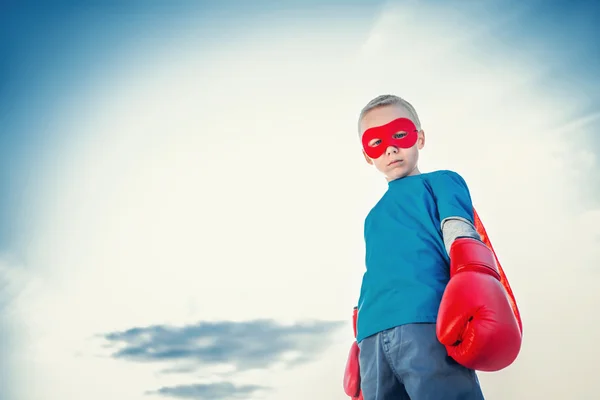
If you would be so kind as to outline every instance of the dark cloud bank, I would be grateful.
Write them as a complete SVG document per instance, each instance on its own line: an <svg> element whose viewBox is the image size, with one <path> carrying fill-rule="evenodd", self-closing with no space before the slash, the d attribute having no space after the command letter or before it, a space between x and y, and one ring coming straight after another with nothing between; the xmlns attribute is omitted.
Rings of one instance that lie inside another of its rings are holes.
<svg viewBox="0 0 600 400"><path fill-rule="evenodd" d="M170 387L164 387L156 391L146 392L149 394L159 395L183 399L225 399L229 400L238 399L245 399L258 393L261 393L270 390L266 387L255 385L241 385L237 386L229 382L221 382L223 383L185 385L181 385Z"/></svg>
<svg viewBox="0 0 600 400"><path fill-rule="evenodd" d="M202 322L193 325L179 326L157 325L133 328L123 331L108 333L102 336L115 350L112 356L117 359L143 363L159 363L171 366L162 373L199 372L216 366L227 365L234 366L236 373L254 369L264 369L279 363L291 367L318 359L331 343L333 333L345 325L345 322L327 321L306 322L290 325L284 325L272 320L254 320L239 322ZM232 381L208 384L188 384L162 388L147 392L147 394L176 398L204 400L245 399L270 389L259 382L255 385L235 385Z"/></svg>

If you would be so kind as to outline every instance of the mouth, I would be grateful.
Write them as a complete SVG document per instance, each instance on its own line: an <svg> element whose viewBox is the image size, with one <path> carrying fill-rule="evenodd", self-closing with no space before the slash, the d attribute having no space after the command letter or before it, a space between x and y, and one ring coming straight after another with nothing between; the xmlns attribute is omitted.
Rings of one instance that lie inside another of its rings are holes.
<svg viewBox="0 0 600 400"><path fill-rule="evenodd" d="M401 159L399 160L394 160L387 165L389 166L394 165L402 162L403 160Z"/></svg>

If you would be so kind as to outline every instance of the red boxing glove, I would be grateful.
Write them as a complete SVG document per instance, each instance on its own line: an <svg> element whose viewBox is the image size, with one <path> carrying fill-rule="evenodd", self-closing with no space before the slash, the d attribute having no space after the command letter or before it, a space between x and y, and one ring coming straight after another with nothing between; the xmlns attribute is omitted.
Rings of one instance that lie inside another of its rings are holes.
<svg viewBox="0 0 600 400"><path fill-rule="evenodd" d="M344 376L344 389L346 394L354 400L361 400L363 399L360 387L360 377L359 354L358 342L354 341L351 347L346 365ZM353 314L353 323L354 337L356 338L357 307L354 307Z"/></svg>
<svg viewBox="0 0 600 400"><path fill-rule="evenodd" d="M487 245L473 238L457 238L452 245L450 252L450 280L443 295L437 319L437 336L439 341L446 346L448 354L461 365L471 369L490 372L500 370L510 365L516 358L520 350L522 339L522 334L518 312L511 302L507 289L501 281L501 277L494 253Z"/></svg>

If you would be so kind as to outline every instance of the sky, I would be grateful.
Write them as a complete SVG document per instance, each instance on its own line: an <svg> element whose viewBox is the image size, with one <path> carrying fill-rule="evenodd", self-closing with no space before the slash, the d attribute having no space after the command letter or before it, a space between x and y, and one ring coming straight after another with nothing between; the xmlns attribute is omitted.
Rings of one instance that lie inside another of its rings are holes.
<svg viewBox="0 0 600 400"><path fill-rule="evenodd" d="M400 95L415 105L426 135L420 170L452 169L463 175L517 298L524 324L524 344L518 360L504 371L479 374L486 399L587 398L594 396L600 322L595 317L600 298L595 289L600 257L600 71L600 5L591 1L398 1L262 1L251 2L132 1L128 2L0 2L0 318L0 398L20 400L257 399L345 399L341 380L352 337L351 314L358 297L364 265L363 222L367 213L386 190L385 180L362 159L356 129L359 110L372 98L385 92Z"/></svg>

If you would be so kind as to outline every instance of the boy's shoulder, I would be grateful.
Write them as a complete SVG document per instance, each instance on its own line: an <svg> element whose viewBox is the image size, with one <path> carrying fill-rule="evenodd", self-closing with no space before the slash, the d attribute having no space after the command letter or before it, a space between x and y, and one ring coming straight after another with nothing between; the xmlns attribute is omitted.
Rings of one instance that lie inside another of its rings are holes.
<svg viewBox="0 0 600 400"><path fill-rule="evenodd" d="M452 192L457 190L460 191L469 191L469 188L465 180L458 172L451 170L438 170L423 174L428 186L435 192L446 191Z"/></svg>
<svg viewBox="0 0 600 400"><path fill-rule="evenodd" d="M444 169L446 170L438 170L430 172L424 173L422 174L425 179L431 182L442 180L449 180L466 184L464 179L457 171L450 170Z"/></svg>

